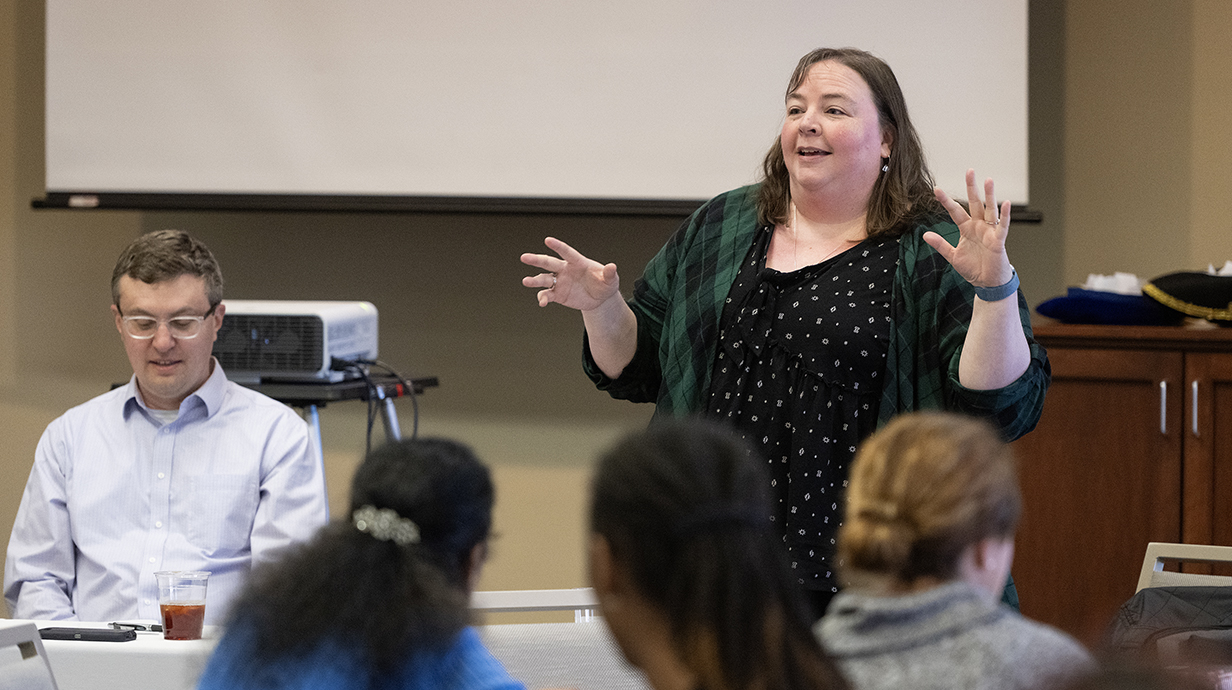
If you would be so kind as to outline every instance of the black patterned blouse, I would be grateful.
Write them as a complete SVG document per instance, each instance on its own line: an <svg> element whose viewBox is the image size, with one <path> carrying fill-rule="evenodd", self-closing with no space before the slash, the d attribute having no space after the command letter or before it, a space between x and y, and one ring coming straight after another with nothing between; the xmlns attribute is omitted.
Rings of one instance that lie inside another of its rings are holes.
<svg viewBox="0 0 1232 690"><path fill-rule="evenodd" d="M767 462L775 510L771 518L780 528L797 582L809 589L837 591L832 563L849 466L859 442L875 431L890 324L890 294L898 256L897 239L868 239L839 255L818 264L784 274L764 266L773 227L761 229L728 295L719 328L720 337L705 414L735 427Z"/></svg>

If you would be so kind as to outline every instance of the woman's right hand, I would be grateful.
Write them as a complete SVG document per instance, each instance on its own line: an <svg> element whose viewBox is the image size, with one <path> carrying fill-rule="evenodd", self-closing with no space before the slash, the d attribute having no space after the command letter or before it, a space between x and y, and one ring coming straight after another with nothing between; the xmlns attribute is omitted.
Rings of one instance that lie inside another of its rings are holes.
<svg viewBox="0 0 1232 690"><path fill-rule="evenodd" d="M596 310L614 297L619 297L619 281L616 264L601 264L584 256L562 241L548 236L545 240L545 245L559 256L543 254L526 253L521 255L521 262L544 271L538 275L523 277L522 284L527 287L539 288L537 295L539 306L543 307L553 302L585 312Z"/></svg>
<svg viewBox="0 0 1232 690"><path fill-rule="evenodd" d="M544 273L522 278L523 286L539 289L538 302L541 307L553 302L581 311L589 340L591 356L598 367L611 379L617 379L636 354L638 329L635 315L620 294L617 267L614 263L601 264L584 256L562 241L548 236L544 244L559 256L527 253L520 256L522 263L541 269Z"/></svg>

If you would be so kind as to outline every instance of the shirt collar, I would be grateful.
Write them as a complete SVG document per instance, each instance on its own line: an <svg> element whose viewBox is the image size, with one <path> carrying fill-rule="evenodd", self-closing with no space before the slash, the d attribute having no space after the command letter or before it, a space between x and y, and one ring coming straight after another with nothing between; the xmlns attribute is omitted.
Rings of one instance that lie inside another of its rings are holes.
<svg viewBox="0 0 1232 690"><path fill-rule="evenodd" d="M212 357L212 373L202 385L188 396L181 404L181 410L185 409L186 404L190 406L198 404L204 405L207 417L212 416L220 409L226 392L227 380L220 363ZM149 409L142 398L138 387L135 372L125 388L123 414L126 421L133 411L139 407Z"/></svg>

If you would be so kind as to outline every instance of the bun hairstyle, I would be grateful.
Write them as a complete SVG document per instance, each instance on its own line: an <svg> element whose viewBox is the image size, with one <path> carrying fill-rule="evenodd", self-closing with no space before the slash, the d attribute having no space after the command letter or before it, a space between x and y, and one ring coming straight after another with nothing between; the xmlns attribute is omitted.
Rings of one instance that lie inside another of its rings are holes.
<svg viewBox="0 0 1232 690"><path fill-rule="evenodd" d="M885 576L902 583L926 576L946 580L956 578L959 559L965 548L985 538L1012 537L1022 512L1013 452L988 422L944 412L921 412L900 416L864 442L856 455L847 492L846 518L838 536L838 554L844 576L851 580L869 576Z"/></svg>
<svg viewBox="0 0 1232 690"><path fill-rule="evenodd" d="M663 422L623 440L601 457L592 484L591 530L607 539L615 564L626 571L638 593L670 620L674 651L697 677L698 687L710 690L819 690L844 687L838 672L812 636L807 608L789 575L783 549L771 533L768 481L746 446L725 429L695 420Z"/></svg>

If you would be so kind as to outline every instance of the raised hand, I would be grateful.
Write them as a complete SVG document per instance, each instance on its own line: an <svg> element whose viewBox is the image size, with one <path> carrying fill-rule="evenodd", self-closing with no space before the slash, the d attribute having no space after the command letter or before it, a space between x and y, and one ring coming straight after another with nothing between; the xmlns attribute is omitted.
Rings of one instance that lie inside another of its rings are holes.
<svg viewBox="0 0 1232 690"><path fill-rule="evenodd" d="M527 287L539 288L537 295L539 306L543 307L553 302L586 312L596 309L619 293L619 281L616 264L601 264L584 256L567 244L555 238L547 237L544 244L558 256L528 253L520 255L521 262L544 271L538 275L523 277L522 284Z"/></svg>
<svg viewBox="0 0 1232 690"><path fill-rule="evenodd" d="M970 213L939 188L933 189L936 197L946 209L960 231L958 246L950 246L944 238L933 232L924 233L923 239L954 267L964 278L977 287L995 287L1011 280L1013 271L1005 251L1005 243L1010 222L1010 201L1002 201L999 214L994 192L994 184L991 178L984 180L984 200L980 198L973 168L965 173Z"/></svg>

